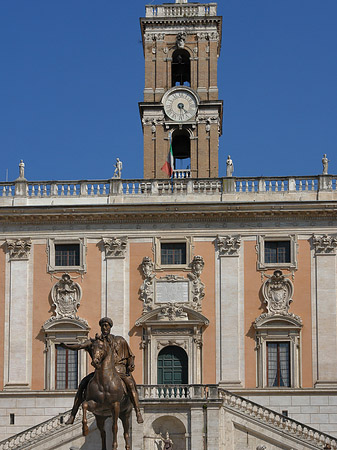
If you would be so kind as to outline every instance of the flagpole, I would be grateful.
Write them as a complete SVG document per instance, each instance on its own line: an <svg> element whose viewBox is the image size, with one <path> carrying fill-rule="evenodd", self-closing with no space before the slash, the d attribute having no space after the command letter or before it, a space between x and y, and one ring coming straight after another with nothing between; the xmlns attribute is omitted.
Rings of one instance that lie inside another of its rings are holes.
<svg viewBox="0 0 337 450"><path fill-rule="evenodd" d="M173 156L172 141L172 133L170 130L169 135L169 143L170 153L172 150L172 154ZM174 167L174 157L173 159L171 179L171 188L173 194L173 183Z"/></svg>

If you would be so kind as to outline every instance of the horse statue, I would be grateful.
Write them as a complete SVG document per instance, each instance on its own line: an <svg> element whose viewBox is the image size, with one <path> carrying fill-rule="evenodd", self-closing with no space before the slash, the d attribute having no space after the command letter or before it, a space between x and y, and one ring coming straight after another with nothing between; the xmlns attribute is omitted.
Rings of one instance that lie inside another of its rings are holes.
<svg viewBox="0 0 337 450"><path fill-rule="evenodd" d="M84 436L88 435L87 411L92 412L96 418L97 426L100 432L102 443L102 450L107 450L106 443L106 433L104 427L105 421L107 417L112 417L112 450L118 449L117 435L118 427L117 422L119 417L122 422L124 431L125 449L130 450L130 437L129 433L130 417L132 410L132 405L126 388L122 380L115 369L114 352L111 344L100 336L96 335L95 339L91 339L91 345L89 346L88 351L92 359L92 364L95 369L95 373L89 382L85 392L84 400L82 404L83 411L82 430Z"/></svg>

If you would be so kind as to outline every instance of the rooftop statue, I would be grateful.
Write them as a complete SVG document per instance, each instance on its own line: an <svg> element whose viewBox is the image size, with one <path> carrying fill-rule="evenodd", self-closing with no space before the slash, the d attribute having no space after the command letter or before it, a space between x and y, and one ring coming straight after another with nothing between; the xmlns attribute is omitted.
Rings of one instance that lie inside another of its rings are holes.
<svg viewBox="0 0 337 450"><path fill-rule="evenodd" d="M118 157L116 160L116 164L114 166L115 168L113 178L121 178L122 172L122 166L123 168L122 162Z"/></svg>
<svg viewBox="0 0 337 450"><path fill-rule="evenodd" d="M71 414L66 423L68 425L73 423L78 410L81 404L83 409L83 415L82 428L84 437L88 434L87 411L91 411L95 416L98 428L100 432L102 441L102 449L106 450L106 436L104 425L106 418L112 416L113 450L117 449L117 422L119 417L123 424L126 450L130 450L129 427L130 417L133 405L135 409L138 423L142 423L143 419L139 407L139 402L136 384L132 374L134 370L134 356L127 342L123 337L110 334L113 323L110 318L104 317L99 322L101 329L101 334L96 334L95 339L90 339L80 344L60 344L63 348L74 350L85 349L90 354L95 371L83 378L76 394Z"/></svg>
<svg viewBox="0 0 337 450"><path fill-rule="evenodd" d="M330 162L327 157L327 154L324 154L322 160L323 167L323 171L322 173L323 175L327 175L328 173L328 163Z"/></svg>
<svg viewBox="0 0 337 450"><path fill-rule="evenodd" d="M234 171L234 167L233 162L230 156L229 154L226 163L226 176L228 177L232 177Z"/></svg>

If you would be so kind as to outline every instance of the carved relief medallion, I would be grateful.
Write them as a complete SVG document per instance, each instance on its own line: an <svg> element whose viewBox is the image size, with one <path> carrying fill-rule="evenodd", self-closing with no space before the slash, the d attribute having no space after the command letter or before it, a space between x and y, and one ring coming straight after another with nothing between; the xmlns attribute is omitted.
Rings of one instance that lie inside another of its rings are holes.
<svg viewBox="0 0 337 450"><path fill-rule="evenodd" d="M55 315L54 319L67 318L78 319L77 314L78 309L80 305L80 301L82 296L82 293L80 285L72 280L69 274L65 273L57 283L53 287L51 291L51 296L55 310Z"/></svg>

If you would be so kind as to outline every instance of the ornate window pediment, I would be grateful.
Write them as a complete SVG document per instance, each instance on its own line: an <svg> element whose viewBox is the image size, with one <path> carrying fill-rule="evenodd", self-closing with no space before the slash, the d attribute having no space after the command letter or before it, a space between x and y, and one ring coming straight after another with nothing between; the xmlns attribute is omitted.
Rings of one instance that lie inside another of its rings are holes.
<svg viewBox="0 0 337 450"><path fill-rule="evenodd" d="M169 306L160 307L148 312L136 321L136 326L162 325L164 321L165 322L169 322L171 326L173 322L177 322L188 321L190 325L206 326L209 325L209 320L205 316L198 312L187 307L183 306L167 305Z"/></svg>

